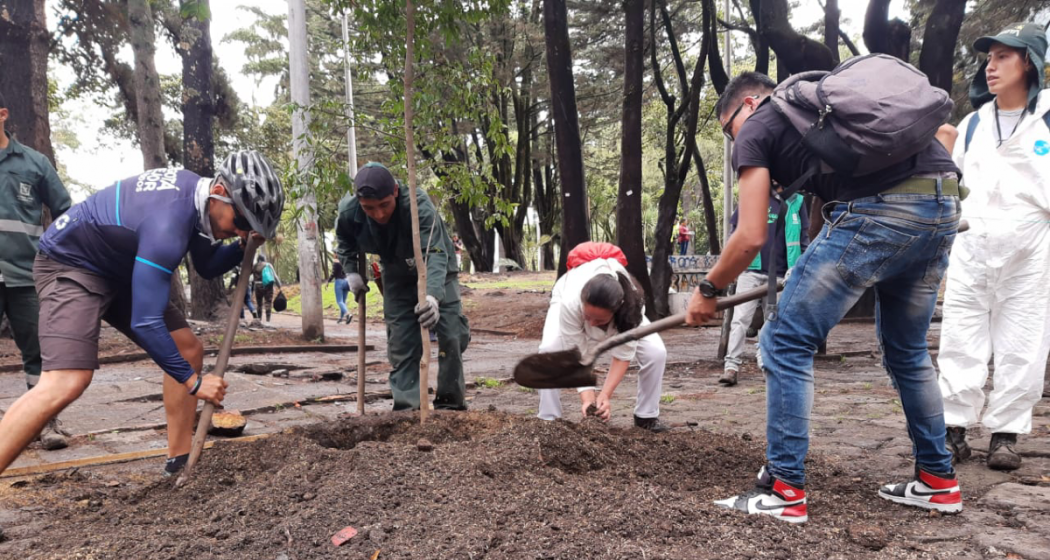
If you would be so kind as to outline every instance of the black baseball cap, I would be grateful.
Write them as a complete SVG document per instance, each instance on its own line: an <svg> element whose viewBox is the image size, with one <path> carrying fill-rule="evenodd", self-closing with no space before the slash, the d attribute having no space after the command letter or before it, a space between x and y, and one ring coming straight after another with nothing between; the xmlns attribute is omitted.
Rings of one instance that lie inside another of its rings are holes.
<svg viewBox="0 0 1050 560"><path fill-rule="evenodd" d="M382 199L392 195L396 195L398 191L398 183L388 169L380 163L370 162L361 167L354 180L358 198L375 199Z"/></svg>

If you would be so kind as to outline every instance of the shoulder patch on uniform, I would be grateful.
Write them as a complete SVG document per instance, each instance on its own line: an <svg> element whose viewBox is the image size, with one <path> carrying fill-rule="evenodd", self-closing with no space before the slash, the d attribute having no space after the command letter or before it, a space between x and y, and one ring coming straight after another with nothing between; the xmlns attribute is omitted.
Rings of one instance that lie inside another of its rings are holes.
<svg viewBox="0 0 1050 560"><path fill-rule="evenodd" d="M1050 143L1046 140L1037 140L1034 145L1034 153L1040 156L1044 156L1050 153Z"/></svg>

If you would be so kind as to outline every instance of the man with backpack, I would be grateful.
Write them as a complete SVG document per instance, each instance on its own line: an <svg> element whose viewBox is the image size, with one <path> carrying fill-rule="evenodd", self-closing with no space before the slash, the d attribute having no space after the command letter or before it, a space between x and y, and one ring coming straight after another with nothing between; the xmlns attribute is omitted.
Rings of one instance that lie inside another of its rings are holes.
<svg viewBox="0 0 1050 560"><path fill-rule="evenodd" d="M689 301L687 323L696 325L714 317L717 297L758 255L767 238L770 197L787 198L802 186L828 203L822 209L827 222L792 270L778 305L774 294L759 341L767 380L767 464L760 469L755 489L715 503L751 514L763 514L798 524L808 519L804 464L809 442L809 421L813 400L813 356L819 344L867 289L874 286L877 297L877 330L885 366L899 392L916 456L915 477L909 482L883 486L877 494L884 499L943 512L961 512L961 494L945 443L944 417L937 381L925 340L947 258L959 221L958 171L945 148L934 137L952 108L946 93L933 89L923 75L901 61L880 54L848 60L831 73L794 75L779 87L765 75L749 72L732 79L715 108L726 137L734 143L732 163L739 176L739 224L718 261ZM888 140L895 149L866 149ZM772 181L788 187L771 193ZM865 119L863 129L850 128Z"/></svg>
<svg viewBox="0 0 1050 560"><path fill-rule="evenodd" d="M255 292L257 313L260 321L263 319L263 313L265 308L265 320L268 324L271 320L271 312L273 305L274 292L275 286L279 289L282 287L279 279L272 264L266 261L265 255L259 253L253 272L255 279Z"/></svg>
<svg viewBox="0 0 1050 560"><path fill-rule="evenodd" d="M964 172L965 185L973 192L962 212L971 229L959 237L952 252L945 295L938 362L950 448L957 461L972 455L965 431L980 422L991 435L986 466L999 470L1019 469L1021 458L1014 449L1018 435L1031 432L1033 407L1042 397L1050 336L1050 92L1043 90L1047 36L1040 25L1016 23L996 35L978 38L973 49L989 55L975 76L969 92L974 111L959 124L966 138L955 145L954 157ZM982 418L985 403L984 386L989 375L988 361L994 355L994 385Z"/></svg>

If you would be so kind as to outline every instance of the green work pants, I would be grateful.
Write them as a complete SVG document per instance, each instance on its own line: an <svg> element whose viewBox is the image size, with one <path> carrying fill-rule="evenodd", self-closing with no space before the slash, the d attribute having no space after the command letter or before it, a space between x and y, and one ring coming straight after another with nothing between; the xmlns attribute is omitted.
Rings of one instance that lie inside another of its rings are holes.
<svg viewBox="0 0 1050 560"><path fill-rule="evenodd" d="M21 352L27 385L30 389L39 382L41 371L41 353L38 336L39 303L37 294L34 286L19 287L8 287L5 283L0 283L0 317L6 316L10 323L15 342Z"/></svg>
<svg viewBox="0 0 1050 560"><path fill-rule="evenodd" d="M423 349L420 328L414 309L418 302L416 277L397 276L384 273L384 315L387 329L388 357L393 370L390 375L389 381L394 401L393 410L420 409L419 378L419 364ZM466 410L465 389L462 355L469 343L470 337L468 320L462 312L457 275L449 275L445 285L445 294L439 307L440 317L438 324L434 327L437 337L439 362L436 395L433 404L434 409Z"/></svg>

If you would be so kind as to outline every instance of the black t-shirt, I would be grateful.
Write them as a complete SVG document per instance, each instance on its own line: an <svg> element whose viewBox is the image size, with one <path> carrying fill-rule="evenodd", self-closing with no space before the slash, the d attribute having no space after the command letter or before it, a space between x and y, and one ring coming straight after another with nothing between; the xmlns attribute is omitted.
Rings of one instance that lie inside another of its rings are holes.
<svg viewBox="0 0 1050 560"><path fill-rule="evenodd" d="M801 135L787 119L777 111L768 99L743 124L734 143L732 158L732 165L737 174L745 167L761 167L769 169L771 178L784 187L790 185L820 161L801 144ZM925 150L902 162L863 177L849 177L833 173L817 174L804 189L818 196L825 201L847 201L874 195L889 189L915 175L952 172L962 175L939 140L933 140Z"/></svg>

